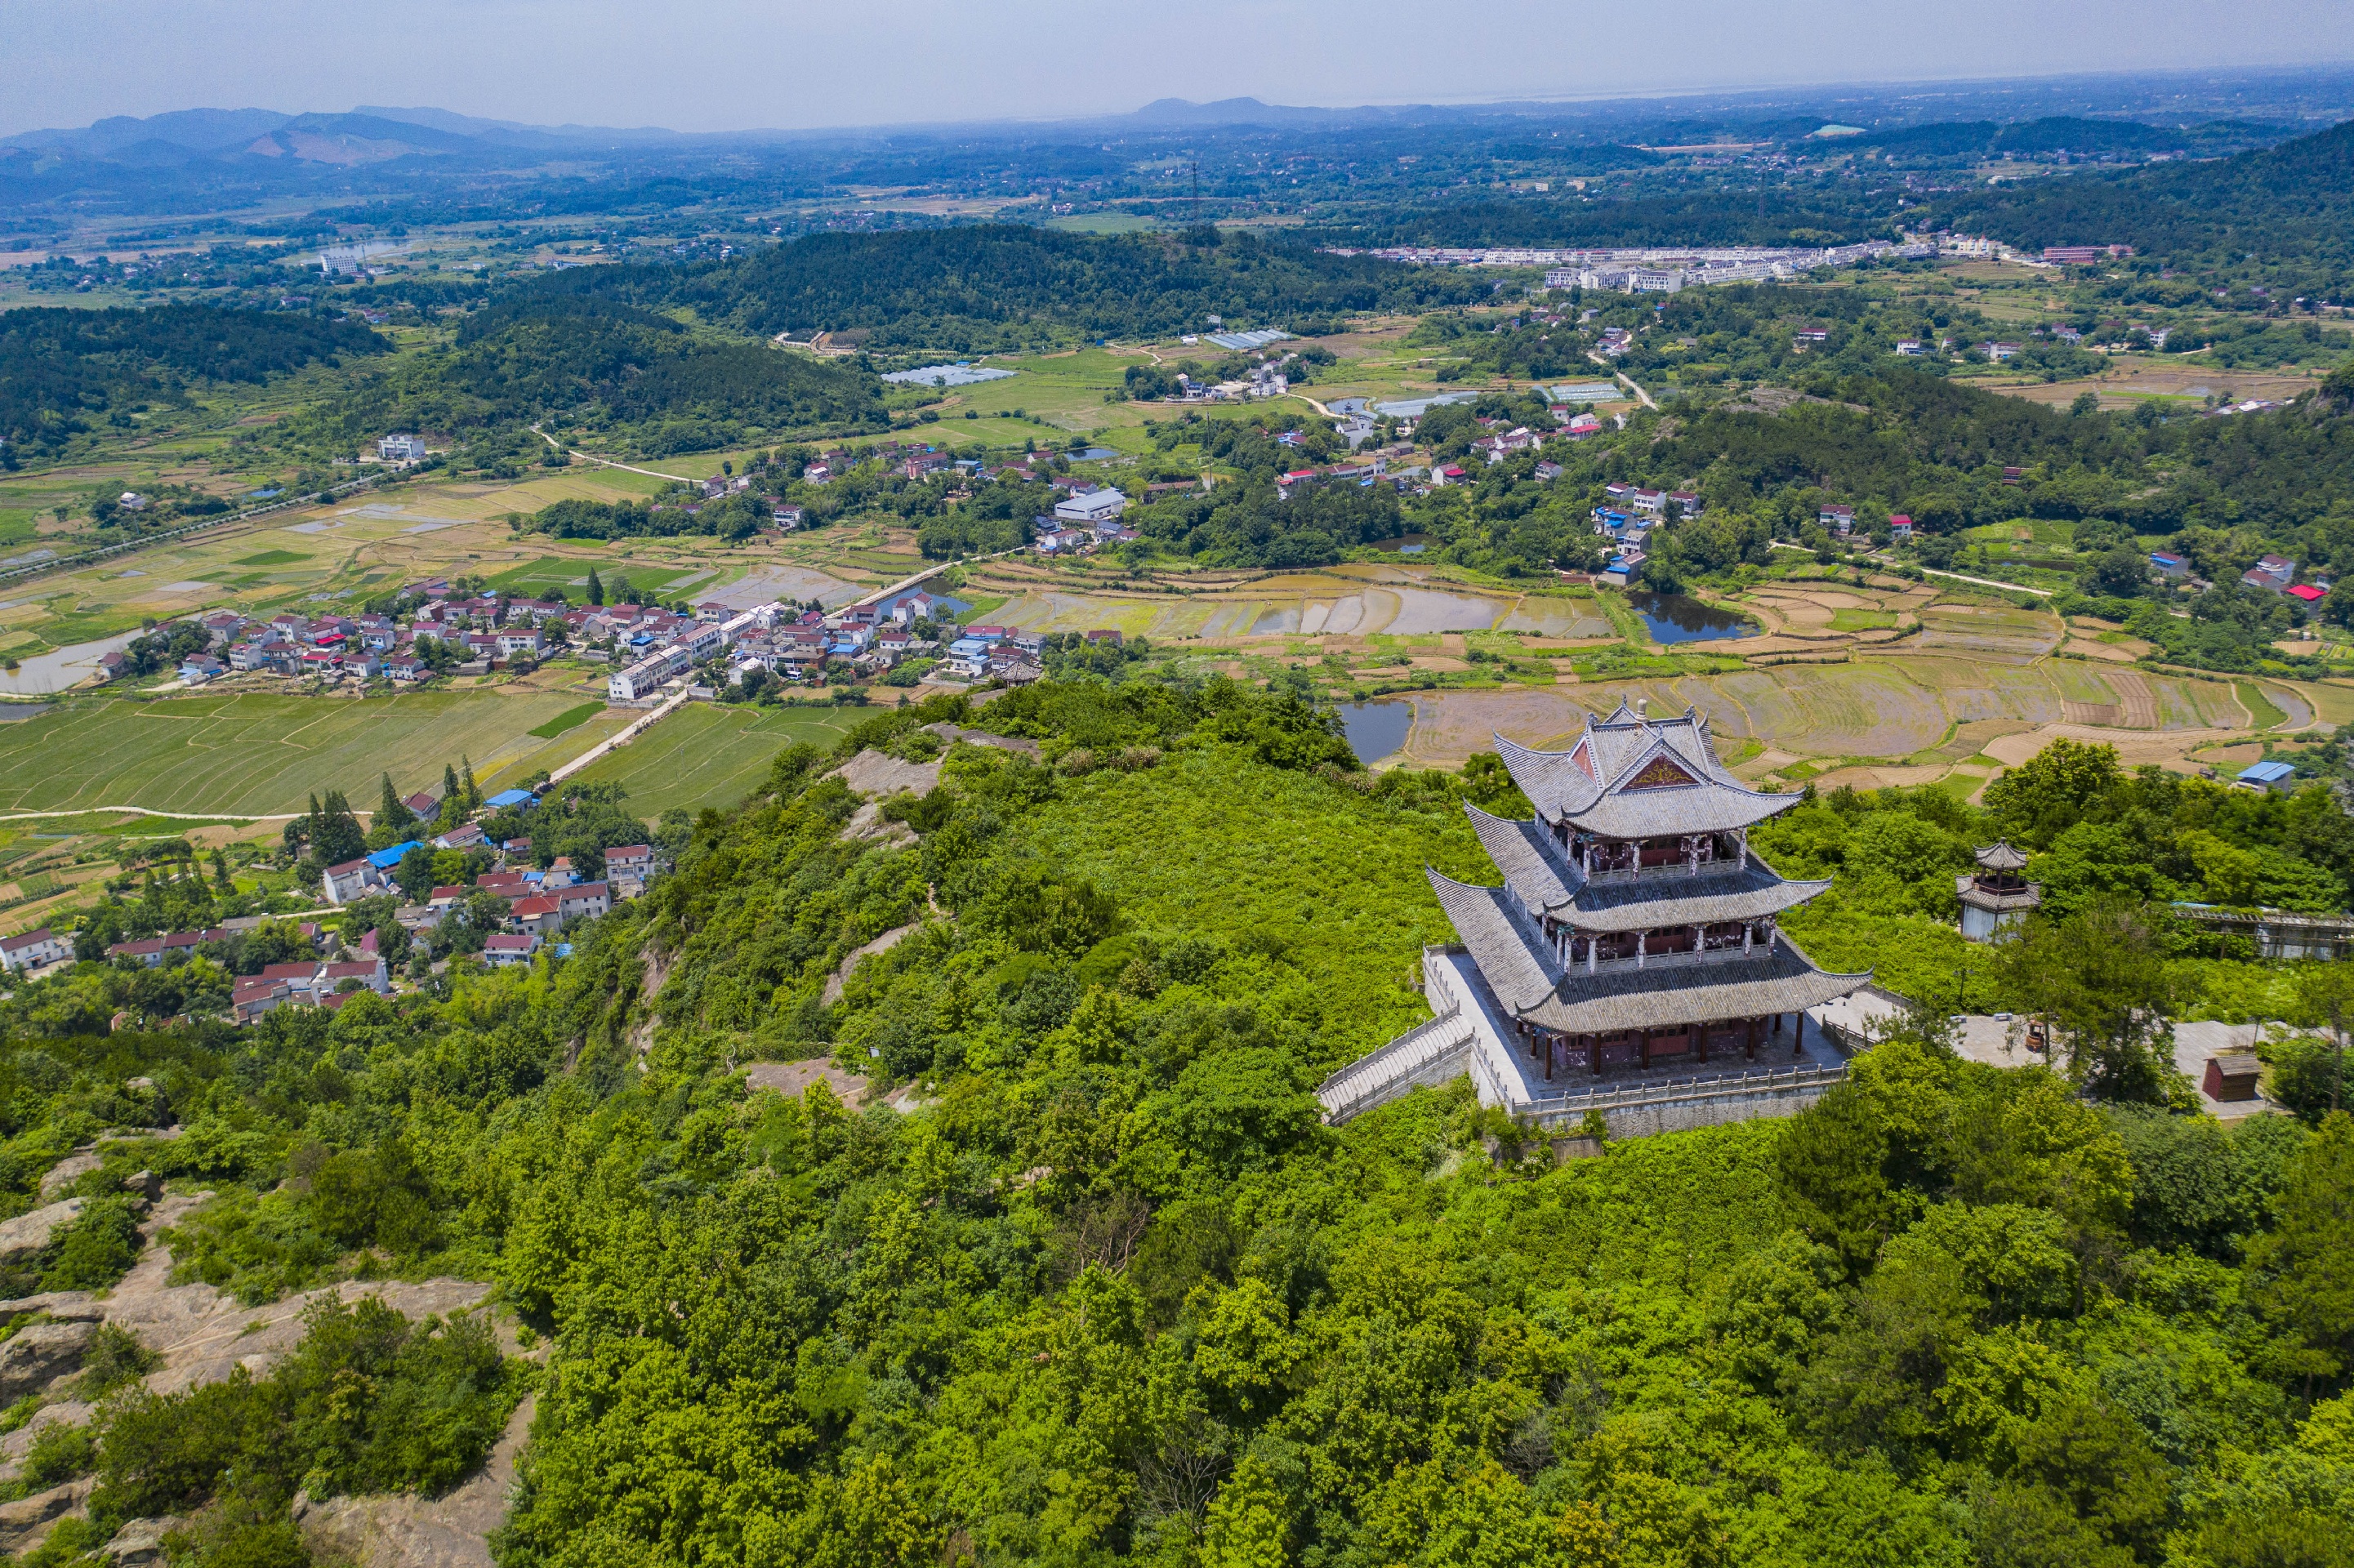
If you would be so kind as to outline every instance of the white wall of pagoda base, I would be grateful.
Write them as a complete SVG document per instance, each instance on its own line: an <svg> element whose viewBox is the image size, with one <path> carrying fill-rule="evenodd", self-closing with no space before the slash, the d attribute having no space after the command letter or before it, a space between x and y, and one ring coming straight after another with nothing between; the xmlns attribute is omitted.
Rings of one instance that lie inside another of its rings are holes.
<svg viewBox="0 0 2354 1568"><path fill-rule="evenodd" d="M1557 1108L1542 1105L1532 1108L1539 1125L1550 1130L1569 1130L1581 1125L1587 1109L1601 1109L1613 1139L1628 1139L1762 1118L1794 1116L1820 1100L1845 1073L1817 1069L1797 1071L1761 1082L1746 1079L1727 1079L1683 1085L1664 1085L1596 1096Z"/></svg>

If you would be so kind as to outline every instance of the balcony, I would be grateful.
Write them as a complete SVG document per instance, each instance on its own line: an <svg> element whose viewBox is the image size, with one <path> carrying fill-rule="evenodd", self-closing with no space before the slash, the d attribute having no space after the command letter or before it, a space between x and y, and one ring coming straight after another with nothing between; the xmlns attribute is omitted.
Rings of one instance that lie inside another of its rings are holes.
<svg viewBox="0 0 2354 1568"><path fill-rule="evenodd" d="M1747 952L1736 943L1729 946L1696 952L1685 951L1596 960L1593 972L1597 975L1636 970L1682 967L1734 961L1764 956L1766 949L1762 943ZM1585 961L1573 959L1564 971L1565 978L1572 979L1587 972Z"/></svg>
<svg viewBox="0 0 2354 1568"><path fill-rule="evenodd" d="M1590 885L1602 886L1668 880L1700 881L1714 876L1725 876L1742 873L1750 860L1745 853L1739 856L1699 862L1695 864L1675 862L1643 867L1638 870L1596 871L1588 879Z"/></svg>

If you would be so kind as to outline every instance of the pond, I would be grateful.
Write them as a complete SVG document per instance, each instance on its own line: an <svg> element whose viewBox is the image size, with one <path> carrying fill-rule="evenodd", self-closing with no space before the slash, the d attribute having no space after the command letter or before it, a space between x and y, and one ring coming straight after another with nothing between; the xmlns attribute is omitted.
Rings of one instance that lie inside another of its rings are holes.
<svg viewBox="0 0 2354 1568"><path fill-rule="evenodd" d="M1638 590L1627 594L1628 601L1643 620L1654 640L1662 645L1702 641L1746 638L1759 635L1760 628L1752 621L1685 595Z"/></svg>
<svg viewBox="0 0 2354 1568"><path fill-rule="evenodd" d="M1338 709L1347 740L1361 762L1369 766L1403 749L1415 715L1411 700L1397 699L1341 705Z"/></svg>
<svg viewBox="0 0 2354 1568"><path fill-rule="evenodd" d="M1122 455L1118 450L1098 446L1090 446L1081 450L1075 450L1068 453L1070 460L1075 461L1096 461L1111 460Z"/></svg>
<svg viewBox="0 0 2354 1568"><path fill-rule="evenodd" d="M1422 554L1437 542L1435 536L1425 534L1408 534L1394 538L1377 542L1371 546L1376 550L1411 556Z"/></svg>

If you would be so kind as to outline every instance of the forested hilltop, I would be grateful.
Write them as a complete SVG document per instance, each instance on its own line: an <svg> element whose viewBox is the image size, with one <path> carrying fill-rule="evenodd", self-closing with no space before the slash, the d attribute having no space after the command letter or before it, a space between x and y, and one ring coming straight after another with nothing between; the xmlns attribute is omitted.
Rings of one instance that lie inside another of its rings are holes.
<svg viewBox="0 0 2354 1568"><path fill-rule="evenodd" d="M975 353L1054 347L1073 336L1131 338L1204 330L1212 315L1242 324L1284 326L1366 312L1418 310L1484 300L1489 285L1462 274L1322 253L1296 241L1202 227L1177 236L1141 235L1106 238L1014 225L981 226L884 235L813 235L733 260L678 267L639 266L572 270L535 286L534 292L690 305L706 318L765 335L858 330L877 352L901 345Z"/></svg>
<svg viewBox="0 0 2354 1568"><path fill-rule="evenodd" d="M253 1028L71 1033L112 977L90 964L5 1002L9 1202L21 1209L59 1154L105 1128L186 1127L136 1157L223 1195L180 1227L175 1256L258 1299L354 1272L486 1277L553 1352L542 1372L504 1372L472 1341L430 1357L379 1327L324 1325L275 1378L101 1404L79 1457L52 1443L41 1474L95 1473L85 1550L136 1512L189 1516L188 1558L215 1564L302 1562L288 1496L447 1481L393 1443L406 1413L440 1407L467 1453L530 1380L539 1409L499 1561L523 1565L1159 1562L1165 1564L1981 1565L2208 1568L2343 1563L2354 1468L2344 1260L2354 1247L2354 1119L2266 1118L2232 1128L2168 1109L2162 1080L1976 1068L1920 1031L1884 1040L1822 1106L1798 1118L1632 1141L1567 1163L1455 1086L1328 1129L1309 1090L1329 1070L1414 1021L1413 958L1446 930L1420 868L1489 879L1460 806L1520 807L1493 763L1452 774L1362 774L1328 718L1290 697L1223 683L1043 683L972 710L953 697L870 719L834 756L873 747L939 775L851 834L856 799L813 748L793 747L740 810L705 815L671 876L525 970L454 973L444 991L271 1013ZM747 1063L829 1055L896 1100L855 1109L824 1083L791 1097L746 1088ZM941 747L943 719L1035 746ZM854 948L909 925L903 940L828 987Z"/></svg>

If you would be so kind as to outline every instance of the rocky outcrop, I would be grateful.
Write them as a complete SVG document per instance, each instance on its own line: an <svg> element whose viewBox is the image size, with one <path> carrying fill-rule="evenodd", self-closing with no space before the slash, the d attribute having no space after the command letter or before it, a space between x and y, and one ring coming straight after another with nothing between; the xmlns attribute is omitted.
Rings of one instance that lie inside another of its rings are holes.
<svg viewBox="0 0 2354 1568"><path fill-rule="evenodd" d="M55 1233L77 1216L84 1205L84 1200L77 1197L53 1202L0 1224L0 1267L23 1265L49 1245Z"/></svg>
<svg viewBox="0 0 2354 1568"><path fill-rule="evenodd" d="M0 1549L15 1553L27 1551L44 1538L58 1519L81 1512L95 1482L90 1478L81 1478L14 1501L0 1504Z"/></svg>
<svg viewBox="0 0 2354 1568"><path fill-rule="evenodd" d="M175 1515L128 1520L94 1555L126 1568L158 1568L168 1560L163 1542L167 1534L185 1527L187 1521Z"/></svg>
<svg viewBox="0 0 2354 1568"><path fill-rule="evenodd" d="M158 1354L161 1364L143 1381L155 1393L175 1393L226 1378L239 1367L261 1375L302 1340L304 1311L323 1298L351 1301L372 1295L412 1319L469 1310L483 1304L489 1286L445 1277L422 1281L350 1281L251 1308L206 1284L171 1285L172 1256L158 1234L183 1220L211 1193L166 1196L146 1215L141 1229L148 1244L136 1266L101 1299L87 1292L52 1291L0 1303L0 1317L39 1312L50 1321L28 1325L0 1345L0 1404L48 1387L77 1370L101 1321L117 1325ZM527 1436L531 1409L527 1401L503 1435L485 1469L441 1499L398 1497L340 1499L302 1510L298 1524L334 1548L314 1547L322 1558L384 1565L490 1567L486 1535L504 1521L517 1457ZM92 1483L86 1478L0 1507L0 1552L23 1552L39 1543L58 1519L81 1512ZM87 1423L95 1413L88 1404L59 1399L42 1406L22 1428L0 1436L0 1481L12 1478L41 1430ZM151 1568L163 1563L162 1537L184 1521L159 1518L127 1523L100 1554L129 1568ZM40 1238L80 1209L76 1199L8 1223L21 1228L48 1213ZM502 1350L515 1353L513 1324L500 1324Z"/></svg>
<svg viewBox="0 0 2354 1568"><path fill-rule="evenodd" d="M85 1319L29 1324L0 1344L0 1406L12 1404L29 1394L41 1392L58 1378L80 1370L88 1349L97 1336L98 1324Z"/></svg>
<svg viewBox="0 0 2354 1568"><path fill-rule="evenodd" d="M292 1507L295 1525L316 1559L355 1564L356 1568L493 1568L486 1537L505 1521L519 1455L527 1438L535 1403L528 1396L513 1414L482 1471L440 1499L404 1495L334 1499L316 1503L299 1494Z"/></svg>
<svg viewBox="0 0 2354 1568"><path fill-rule="evenodd" d="M79 1152L68 1156L54 1166L43 1176L39 1187L39 1194L46 1201L65 1191L82 1177L100 1169L102 1162L97 1153Z"/></svg>

